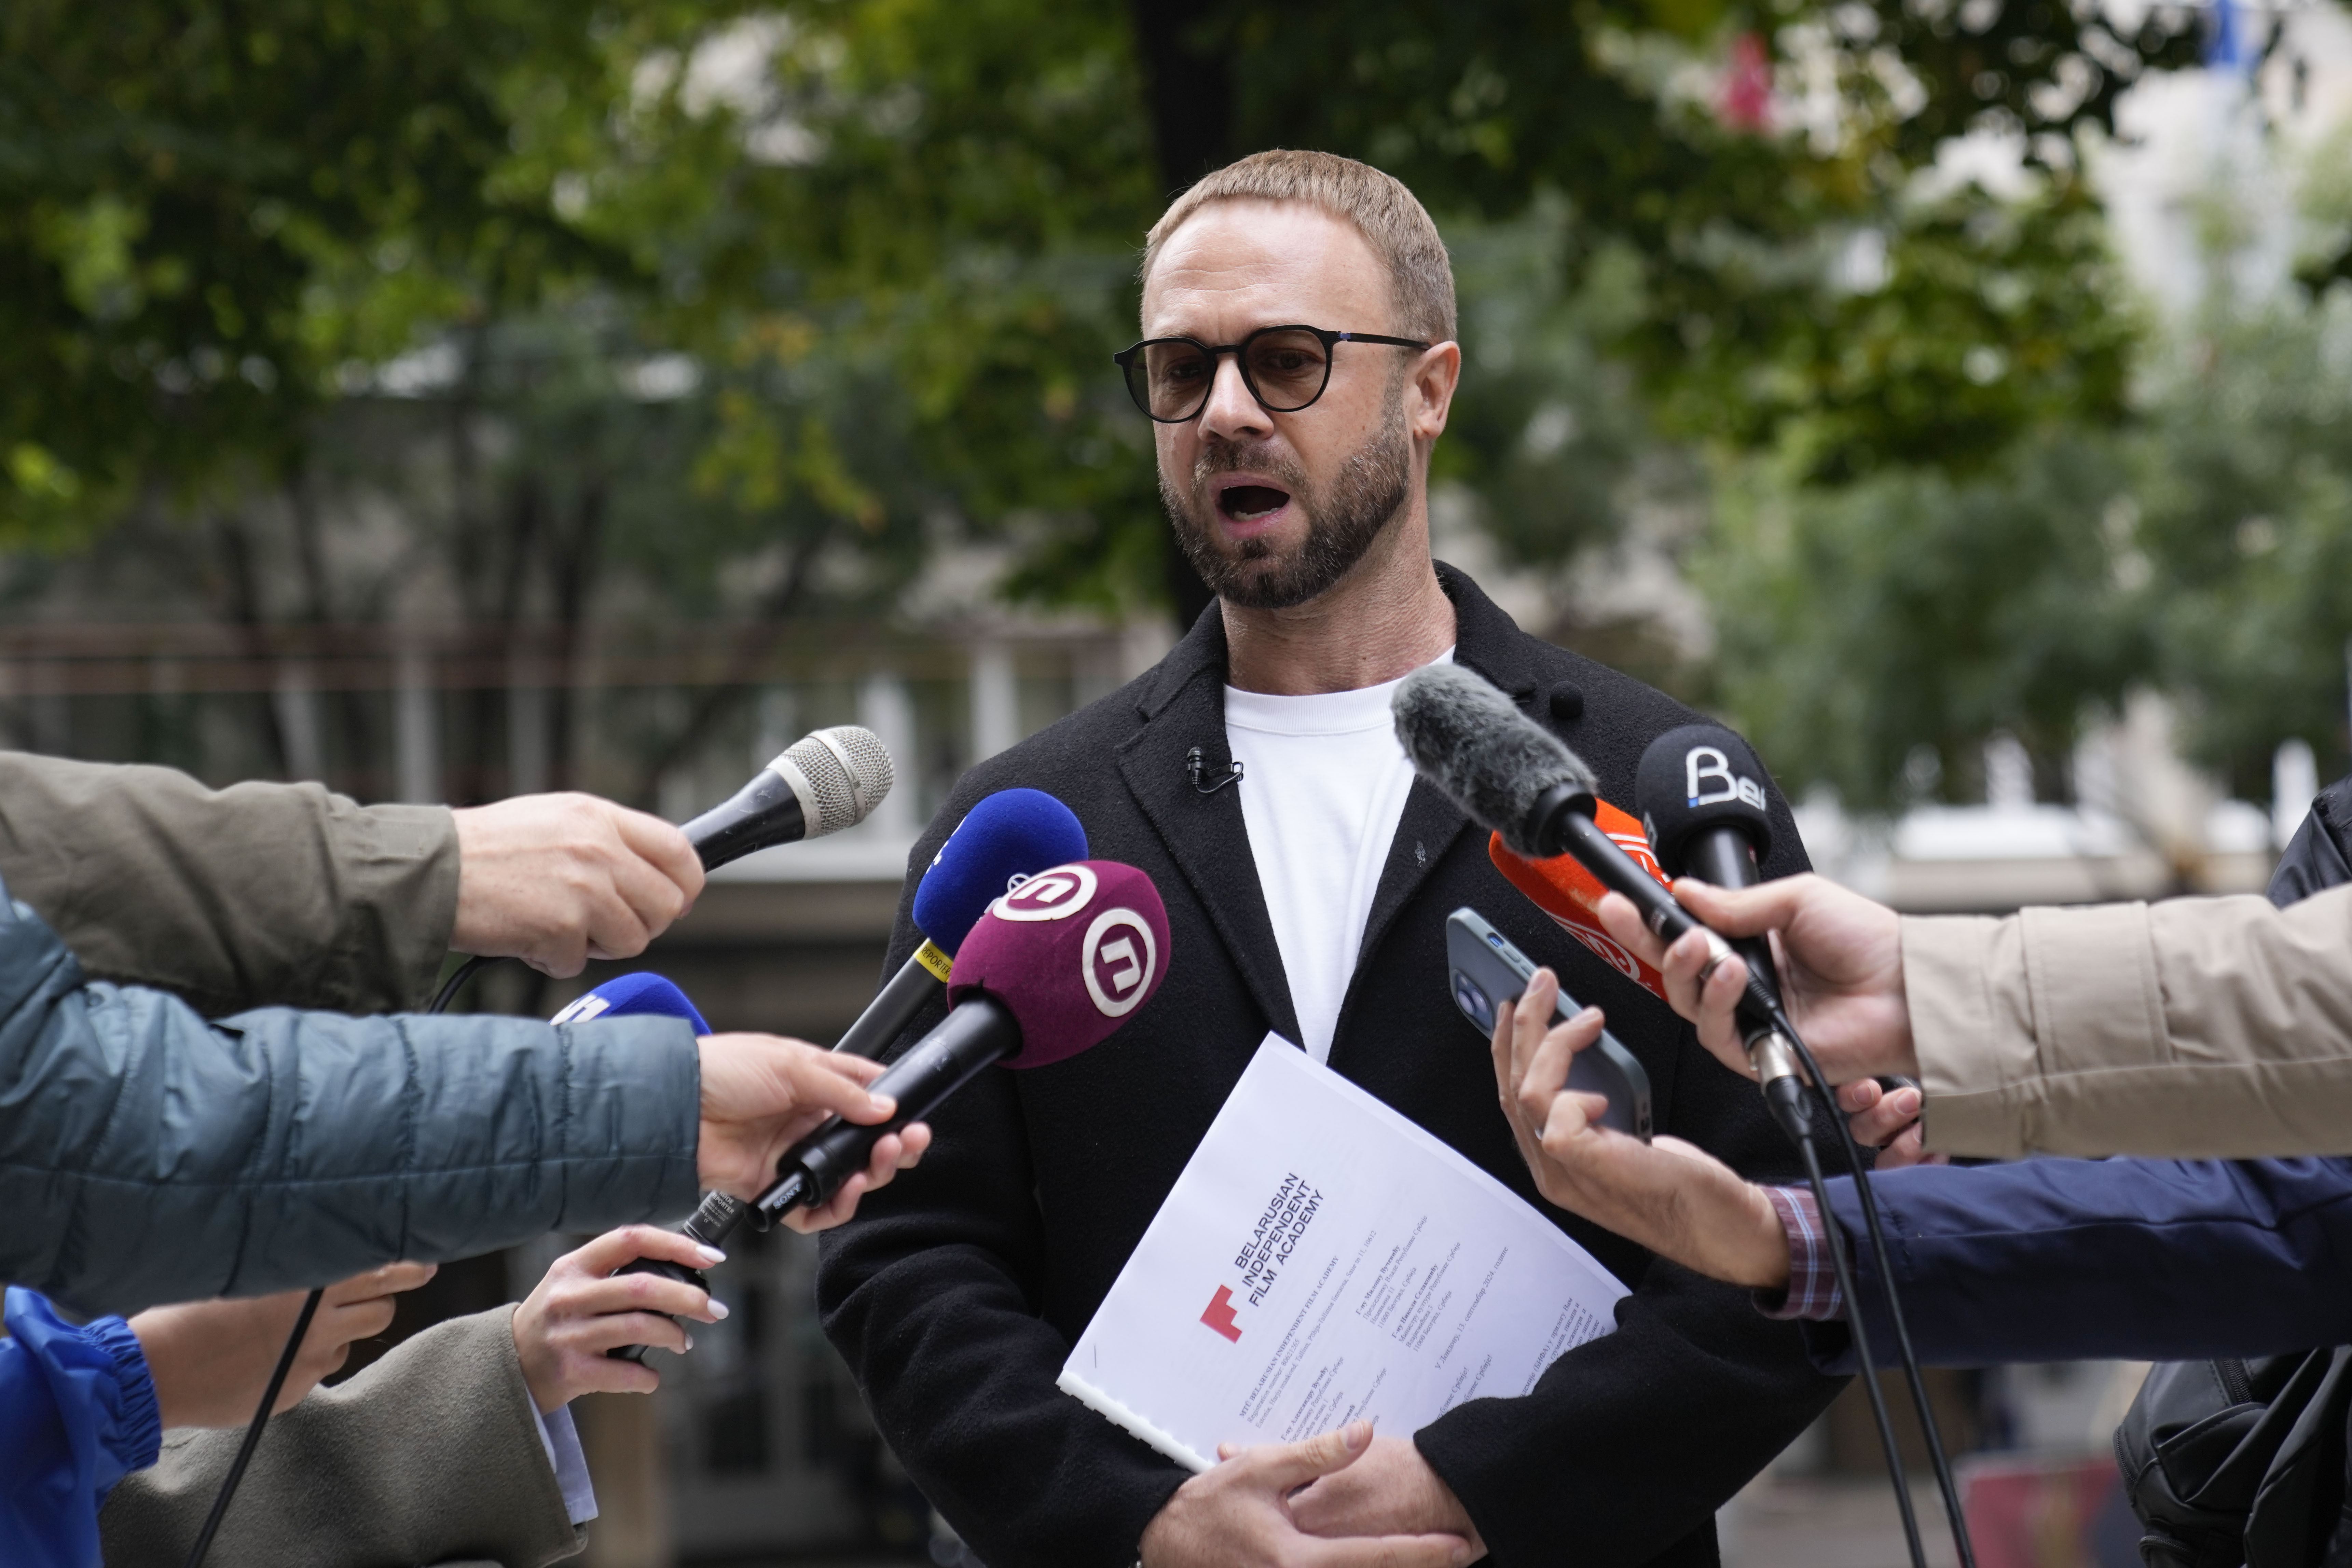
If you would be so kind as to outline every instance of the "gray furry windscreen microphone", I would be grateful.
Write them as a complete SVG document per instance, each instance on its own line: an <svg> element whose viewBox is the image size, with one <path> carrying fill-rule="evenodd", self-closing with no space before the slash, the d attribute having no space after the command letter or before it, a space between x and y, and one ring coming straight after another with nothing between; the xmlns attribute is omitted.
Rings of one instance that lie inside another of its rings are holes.
<svg viewBox="0 0 2352 1568"><path fill-rule="evenodd" d="M1535 858L1558 854L1559 847L1537 845L1535 837L1550 813L1537 808L1563 791L1591 796L1597 782L1588 767L1554 736L1523 714L1508 696L1471 670L1455 664L1433 664L1416 670L1401 683L1391 700L1396 733L1417 771L1479 824L1500 833L1513 851Z"/></svg>

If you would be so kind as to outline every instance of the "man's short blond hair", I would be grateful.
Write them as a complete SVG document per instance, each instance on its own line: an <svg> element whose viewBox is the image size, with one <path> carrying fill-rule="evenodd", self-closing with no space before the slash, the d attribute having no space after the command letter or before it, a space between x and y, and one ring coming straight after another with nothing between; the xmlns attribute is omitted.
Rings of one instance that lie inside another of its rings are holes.
<svg viewBox="0 0 2352 1568"><path fill-rule="evenodd" d="M1140 275L1147 282L1166 239L1192 216L1215 201L1247 200L1303 203L1355 226L1390 272L1399 333L1438 342L1454 339L1456 321L1455 293L1449 257L1433 222L1412 193L1396 178L1362 163L1324 152L1272 150L1255 153L1209 174L1181 195L1149 231ZM1306 323L1342 331L1371 331L1345 323Z"/></svg>

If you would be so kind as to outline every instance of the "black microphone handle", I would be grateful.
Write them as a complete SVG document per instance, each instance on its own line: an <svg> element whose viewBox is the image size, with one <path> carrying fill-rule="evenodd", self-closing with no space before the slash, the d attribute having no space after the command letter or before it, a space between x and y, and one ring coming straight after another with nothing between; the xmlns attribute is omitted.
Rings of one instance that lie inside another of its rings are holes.
<svg viewBox="0 0 2352 1568"><path fill-rule="evenodd" d="M755 1226L764 1230L784 1213L796 1206L821 1207L848 1177L865 1169L875 1143L885 1135L927 1117L983 1068L1021 1050L1020 1024L1003 1003L983 993L959 1001L941 1023L903 1054L869 1088L872 1093L894 1097L898 1106L891 1119L880 1124L854 1124L835 1117L786 1152L779 1163L780 1179L750 1205L749 1215Z"/></svg>
<svg viewBox="0 0 2352 1568"><path fill-rule="evenodd" d="M802 839L807 832L803 804L786 781L772 769L764 769L728 801L692 819L681 829L696 849L705 870L714 869L761 848Z"/></svg>
<svg viewBox="0 0 2352 1568"><path fill-rule="evenodd" d="M945 980L933 965L946 957L928 940L902 965L838 1041L833 1049L870 1058L879 1057L944 988Z"/></svg>
<svg viewBox="0 0 2352 1568"><path fill-rule="evenodd" d="M1755 887L1763 880L1752 842L1736 826L1725 823L1696 831L1685 843L1682 874L1719 888L1736 889ZM1782 993L1769 939L1759 936L1726 939L1754 972L1767 975L1775 994Z"/></svg>
<svg viewBox="0 0 2352 1568"><path fill-rule="evenodd" d="M1647 927L1669 945L1692 931L1708 931L1709 939L1724 951L1732 951L1728 943L1684 909L1664 888L1601 829L1587 809L1579 810L1570 800L1546 813L1538 834L1538 847L1547 854L1570 854L1606 888L1633 900ZM1745 1031L1771 1031L1780 1005L1775 974L1751 963L1738 1013Z"/></svg>
<svg viewBox="0 0 2352 1568"><path fill-rule="evenodd" d="M898 1101L896 1114L884 1124L857 1124L833 1118L779 1158L780 1178L749 1205L723 1193L708 1194L683 1232L713 1247L744 1216L764 1232L782 1215L798 1206L822 1206L849 1176L864 1169L877 1140L927 1116L986 1067L1019 1051L1022 1038L1018 1022L1001 1002L982 993L959 1003L938 1026L913 1046L870 1087L872 1092L891 1095ZM616 1273L652 1273L709 1289L707 1278L698 1270L665 1259L637 1258ZM627 1344L606 1352L613 1358L642 1363L648 1346Z"/></svg>

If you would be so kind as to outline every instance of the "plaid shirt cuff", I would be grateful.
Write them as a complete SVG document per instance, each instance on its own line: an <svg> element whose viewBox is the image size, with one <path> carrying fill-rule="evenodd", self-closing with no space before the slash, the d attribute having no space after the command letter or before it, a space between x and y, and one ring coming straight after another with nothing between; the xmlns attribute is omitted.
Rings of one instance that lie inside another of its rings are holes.
<svg viewBox="0 0 2352 1568"><path fill-rule="evenodd" d="M1786 1233L1791 1264L1789 1283L1784 1291L1759 1290L1754 1293L1755 1304L1768 1317L1780 1320L1836 1321L1844 1318L1845 1309L1836 1280L1831 1248L1839 1243L1831 1225L1825 1222L1811 1193L1799 1188L1767 1187L1766 1193Z"/></svg>

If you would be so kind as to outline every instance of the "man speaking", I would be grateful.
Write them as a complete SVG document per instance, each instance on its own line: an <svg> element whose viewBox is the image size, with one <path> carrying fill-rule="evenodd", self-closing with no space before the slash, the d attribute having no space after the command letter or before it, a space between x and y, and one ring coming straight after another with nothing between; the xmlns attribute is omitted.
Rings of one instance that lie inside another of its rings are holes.
<svg viewBox="0 0 2352 1568"><path fill-rule="evenodd" d="M1413 773L1391 727L1392 686L1417 667L1451 657L1514 695L1593 763L1607 796L1628 804L1643 747L1692 716L1654 690L1520 632L1469 580L1430 558L1426 475L1461 368L1449 259L1429 216L1403 185L1368 166L1325 154L1276 151L1240 161L1193 186L1152 228L1143 263L1142 342L1117 357L1139 414L1154 421L1162 496L1183 548L1218 599L1175 649L1142 679L967 773L913 855L919 868L977 798L1016 784L1047 789L1076 810L1095 852L1146 869L1167 900L1171 979L1107 1047L1031 1074L987 1074L936 1118L931 1154L826 1242L818 1285L826 1330L856 1372L886 1436L930 1500L991 1568L1181 1568L1265 1563L1714 1563L1713 1511L1818 1414L1838 1384L1813 1373L1794 1331L1759 1318L1739 1291L1701 1280L1557 1209L1545 1211L1633 1288L1613 1332L1561 1356L1526 1398L1470 1400L1417 1433L1350 1431L1188 1472L1055 1388L1060 1367L1268 1029L1275 1030L1430 1130L1530 1202L1541 1205L1497 1101L1489 1061L1448 996L1444 927L1449 910L1473 903L1584 999L1602 1005L1651 1077L1655 1122L1750 1174L1794 1169L1751 1086L1719 1069L1663 1004L1551 926L1488 863L1485 836ZM1803 868L1786 804L1774 795L1774 877ZM920 939L903 903L889 962L900 963Z"/></svg>

